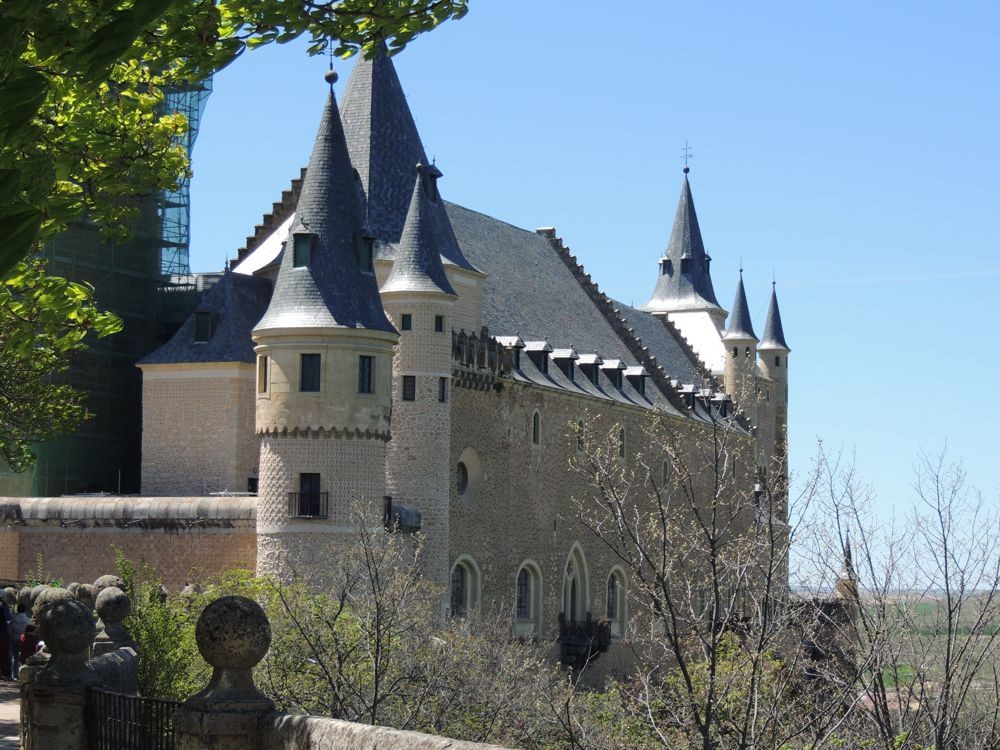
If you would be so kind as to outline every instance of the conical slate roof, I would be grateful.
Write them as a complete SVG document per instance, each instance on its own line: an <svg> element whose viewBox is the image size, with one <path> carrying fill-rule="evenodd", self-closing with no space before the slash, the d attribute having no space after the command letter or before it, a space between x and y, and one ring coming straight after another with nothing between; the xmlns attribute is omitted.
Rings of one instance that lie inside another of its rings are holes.
<svg viewBox="0 0 1000 750"><path fill-rule="evenodd" d="M757 339L752 326L741 270L731 315L723 339Z"/></svg>
<svg viewBox="0 0 1000 750"><path fill-rule="evenodd" d="M358 182L350 161L336 101L331 90L325 107L296 209L296 214L283 250L279 273L270 305L255 329L255 333L270 329L349 327L396 332L383 311L374 273L362 271L359 259L359 244L364 233ZM295 268L293 247L296 234L313 235L309 264Z"/></svg>
<svg viewBox="0 0 1000 750"><path fill-rule="evenodd" d="M351 160L359 174L366 201L366 227L380 243L380 251L392 250L386 244L399 242L410 202L416 172L415 165L428 163L422 143L393 64L384 45L369 58L359 58L350 77L343 99L341 115ZM474 270L455 242L439 250L447 260L460 267Z"/></svg>
<svg viewBox="0 0 1000 750"><path fill-rule="evenodd" d="M784 336L781 318L775 289L773 287L762 341L761 341L757 349L766 350L784 350L786 353L790 351Z"/></svg>
<svg viewBox="0 0 1000 750"><path fill-rule="evenodd" d="M686 170L685 176L668 246L660 262L660 272L652 298L641 309L651 312L664 312L698 310L721 310L715 295L710 275L710 260L705 251Z"/></svg>
<svg viewBox="0 0 1000 750"><path fill-rule="evenodd" d="M450 226L443 227L436 214L442 211L443 207L436 193L436 180L441 174L437 167L418 164L416 168L417 174L408 212L400 241L396 249L392 269L381 290L383 294L393 292L433 292L456 295L448 280L441 262L441 247L448 242L458 245Z"/></svg>

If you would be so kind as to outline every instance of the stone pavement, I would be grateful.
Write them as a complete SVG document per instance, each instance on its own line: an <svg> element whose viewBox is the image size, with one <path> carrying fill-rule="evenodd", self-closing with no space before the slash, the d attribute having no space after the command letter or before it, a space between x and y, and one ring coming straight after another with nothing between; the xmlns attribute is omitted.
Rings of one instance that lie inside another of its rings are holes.
<svg viewBox="0 0 1000 750"><path fill-rule="evenodd" d="M0 685L0 750L16 750L20 747L19 740L19 692L17 683L2 681Z"/></svg>

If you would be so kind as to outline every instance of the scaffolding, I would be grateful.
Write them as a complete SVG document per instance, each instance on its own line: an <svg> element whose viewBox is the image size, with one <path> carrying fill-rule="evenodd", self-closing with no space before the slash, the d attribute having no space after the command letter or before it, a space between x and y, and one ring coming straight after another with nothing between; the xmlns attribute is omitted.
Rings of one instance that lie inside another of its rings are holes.
<svg viewBox="0 0 1000 750"><path fill-rule="evenodd" d="M190 275L189 241L190 205L190 179L185 177L175 190L164 191L160 196L159 216L162 236L161 261L161 273L168 284L170 276ZM192 154L205 105L212 89L212 82L210 77L205 81L182 88L167 89L164 106L164 111L181 113L188 119L188 130L178 141L185 147L189 159Z"/></svg>
<svg viewBox="0 0 1000 750"><path fill-rule="evenodd" d="M131 238L124 243L109 243L91 221L75 221L67 230L46 243L42 251L51 274L93 285L97 304L118 314L124 321L124 331L104 339L90 338L88 350L74 356L69 371L58 376L58 382L70 384L87 394L87 406L92 415L74 433L34 447L39 460L32 469L18 476L0 465L0 495L45 496L82 492L137 492L140 485L141 407L141 377L134 363L169 339L218 274L191 275L189 260L189 180L182 181L177 190L133 199L140 215ZM181 112L189 119L189 130L180 140L190 156L212 82L207 81L197 86L169 92L163 110Z"/></svg>

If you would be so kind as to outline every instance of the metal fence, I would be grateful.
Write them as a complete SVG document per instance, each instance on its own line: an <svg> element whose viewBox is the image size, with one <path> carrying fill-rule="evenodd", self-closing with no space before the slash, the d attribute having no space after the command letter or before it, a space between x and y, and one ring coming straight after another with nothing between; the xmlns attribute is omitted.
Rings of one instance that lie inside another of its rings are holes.
<svg viewBox="0 0 1000 750"><path fill-rule="evenodd" d="M86 719L88 742L88 750L174 750L176 746L173 725L173 716L181 702L172 700L132 696L90 688L87 695Z"/></svg>

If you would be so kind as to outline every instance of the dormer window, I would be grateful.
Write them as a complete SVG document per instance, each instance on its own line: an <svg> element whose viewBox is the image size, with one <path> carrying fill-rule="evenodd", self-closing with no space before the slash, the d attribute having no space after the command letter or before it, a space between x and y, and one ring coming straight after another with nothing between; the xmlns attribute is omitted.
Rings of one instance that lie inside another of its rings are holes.
<svg viewBox="0 0 1000 750"><path fill-rule="evenodd" d="M533 351L529 350L528 354L530 359L541 373L546 374L548 373L548 354L543 350L535 350Z"/></svg>
<svg viewBox="0 0 1000 750"><path fill-rule="evenodd" d="M672 262L669 258L664 258L661 262L661 275L672 275Z"/></svg>
<svg viewBox="0 0 1000 750"><path fill-rule="evenodd" d="M686 257L681 259L681 273L689 273L691 270L691 259Z"/></svg>
<svg viewBox="0 0 1000 750"><path fill-rule="evenodd" d="M208 342L211 337L212 331L212 313L207 311L197 311L194 315L195 324L194 331L194 341L198 343Z"/></svg>
<svg viewBox="0 0 1000 750"><path fill-rule="evenodd" d="M572 347L564 349L556 349L551 352L550 357L569 381L575 382L575 363L579 356Z"/></svg>
<svg viewBox="0 0 1000 750"><path fill-rule="evenodd" d="M513 351L513 365L514 369L521 370L521 347L515 347Z"/></svg>
<svg viewBox="0 0 1000 750"><path fill-rule="evenodd" d="M293 267L307 267L311 261L311 255L314 239L314 235L307 233L298 233L293 235Z"/></svg>
<svg viewBox="0 0 1000 750"><path fill-rule="evenodd" d="M547 375L549 371L549 360L555 350L544 340L522 341L518 338L510 340L510 344L517 349L523 347L528 357L537 370L542 374Z"/></svg>
<svg viewBox="0 0 1000 750"><path fill-rule="evenodd" d="M374 238L364 235L358 237L357 244L358 260L360 269L363 273L374 274Z"/></svg>
<svg viewBox="0 0 1000 750"><path fill-rule="evenodd" d="M616 388L620 390L622 387L622 378L620 370L609 370L608 373L609 378L614 386Z"/></svg>

